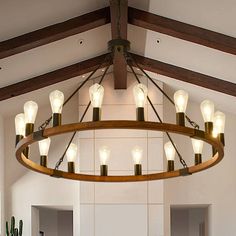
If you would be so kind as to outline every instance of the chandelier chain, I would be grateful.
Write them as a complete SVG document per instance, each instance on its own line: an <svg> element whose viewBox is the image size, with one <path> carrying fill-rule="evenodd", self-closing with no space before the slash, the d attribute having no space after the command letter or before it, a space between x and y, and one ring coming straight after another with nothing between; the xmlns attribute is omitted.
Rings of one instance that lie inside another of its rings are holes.
<svg viewBox="0 0 236 236"><path fill-rule="evenodd" d="M185 161L180 153L177 148L172 138L168 132L165 132L167 136L175 150L179 158L180 163L182 164L184 168L187 168L188 167ZM149 97L148 95L147 98L147 99L151 106L160 123L164 123L163 122L161 118L153 104L150 98ZM139 79L137 74L135 72L133 68L130 64L128 64L138 83L141 83L140 79Z"/></svg>
<svg viewBox="0 0 236 236"><path fill-rule="evenodd" d="M72 135L71 139L70 139L68 144L66 148L61 157L56 164L54 169L57 170L58 170L60 166L64 160L66 153L75 136L77 132L76 130ZM109 66L107 66L99 82L100 85L104 79L107 72L110 67L111 63L112 62L110 62ZM90 100L79 122L81 123L83 120L91 104L91 102Z"/></svg>
<svg viewBox="0 0 236 236"><path fill-rule="evenodd" d="M135 60L129 52L128 57L129 60L130 58L133 63L134 61L135 66L140 69L143 74L155 85L153 86L156 86L163 95L169 100L171 104L175 106L175 103L174 102L160 86L151 78ZM194 121L190 119L190 117L185 114L185 117L187 121L188 121L190 125L196 129L200 129L200 126Z"/></svg>

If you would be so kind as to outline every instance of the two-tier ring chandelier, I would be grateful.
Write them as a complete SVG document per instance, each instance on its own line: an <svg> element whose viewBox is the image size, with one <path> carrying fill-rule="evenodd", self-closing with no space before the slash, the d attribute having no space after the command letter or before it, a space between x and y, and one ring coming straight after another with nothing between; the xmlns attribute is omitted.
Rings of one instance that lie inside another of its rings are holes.
<svg viewBox="0 0 236 236"><path fill-rule="evenodd" d="M16 156L19 162L26 167L34 171L54 177L76 180L86 181L109 182L119 182L148 181L190 175L197 172L202 171L215 165L223 159L225 142L224 137L225 115L220 111L214 112L214 104L208 100L204 100L201 104L200 108L205 122L205 131L200 130L199 125L188 117L185 112L187 107L188 95L185 91L181 90L174 93L174 102L163 90L143 69L132 57L129 52L130 46L130 42L120 37L120 16L117 21L117 26L118 38L110 41L108 47L110 52L104 60L79 86L64 102L64 94L58 90L51 92L49 96L52 110L52 114L38 129L38 131L34 131L34 124L39 106L33 101L26 102L24 105L24 112L17 115L15 119L16 137ZM97 130L99 129L130 129L160 131L166 133L169 140L164 146L167 162L167 171L148 174L142 174L142 156L143 150L139 147L135 147L130 151L134 161L134 174L125 176L113 176L109 174L108 161L110 155L110 151L108 147L100 147L99 153L100 159L100 175L92 175L77 172L77 167L75 166L77 155L77 145L72 142L76 133L89 130ZM104 88L102 84L117 51L122 54L137 82L133 89L135 103L136 105L136 120L102 120L102 105L104 93ZM105 69L100 79L99 83L95 84L89 88L90 99L83 115L78 123L66 124L62 124L62 109L81 89L105 63L108 65ZM148 95L148 90L146 86L140 82L139 76L135 71L134 67L138 68L148 79L176 108L176 124L172 124L164 123ZM54 168L49 168L47 163L51 137L72 132L72 136L63 153L55 164ZM180 153L170 134L174 133L190 137L191 138L195 156L193 165L188 166L186 162ZM150 104L159 122L145 121L144 108L147 101ZM38 164L30 159L30 145L37 142L39 145L40 159ZM202 152L204 141L212 146L212 156L202 163ZM84 118L91 104L93 107L93 115L90 122L83 122ZM183 168L175 170L175 158L176 154ZM62 170L61 165L65 160L67 156L68 170ZM190 127L185 127L185 120L189 123ZM49 124L53 127L48 128Z"/></svg>
<svg viewBox="0 0 236 236"><path fill-rule="evenodd" d="M38 130L34 132L34 124L38 108L37 104L32 101L26 102L24 106L24 112L17 115L15 119L16 137L16 156L19 162L26 167L34 171L54 177L85 181L114 182L148 181L189 175L209 168L221 161L224 155L224 136L225 116L221 111L214 112L214 103L206 99L202 102L200 107L205 123L205 131L200 130L198 124L190 119L185 113L187 107L188 97L188 93L182 90L175 92L173 101L141 67L135 61L130 53L126 49L124 56L131 71L138 83L133 87L134 98L136 105L136 120L102 120L102 104L104 93L104 89L102 83L110 66L105 69L101 77L100 81L89 88L90 100L81 119L78 123L68 124L62 124L62 109L71 99L92 77L96 71L102 67L103 62L96 68L64 102L64 94L58 90L51 92L49 96L52 110L52 116L41 125ZM130 129L160 131L165 132L170 141L165 144L164 148L167 160L167 170L160 173L142 174L142 150L139 146L130 151L134 161L134 174L126 176L110 176L107 162L110 155L110 151L108 147L101 147L99 151L100 161L100 175L93 175L78 173L75 164L77 156L77 145L72 142L76 133L89 130L96 130L99 129ZM135 72L134 67L138 67L142 72L157 88L176 108L176 124L163 123L148 94L148 90L146 86L140 82L139 75ZM59 135L70 132L74 133L73 134L62 155L59 159L54 168L49 168L47 163L48 153L52 136ZM195 156L195 160L193 166L188 166L179 151L170 134L175 133L186 136L191 138ZM159 122L151 122L145 120L144 111L144 107L147 100L150 104ZM30 160L30 145L36 142L39 144L40 157L39 164ZM202 163L202 152L204 141L212 146L212 157ZM123 43L126 45L130 42L123 40L109 42L111 52L106 59L111 64L114 48ZM82 122L91 104L93 107L93 115L90 122ZM174 164L176 154L183 168L176 170ZM64 161L67 156L68 168L66 171L60 169L61 163ZM191 127L185 127L185 120L189 123ZM53 127L48 128L49 124ZM116 45L118 41L119 45Z"/></svg>

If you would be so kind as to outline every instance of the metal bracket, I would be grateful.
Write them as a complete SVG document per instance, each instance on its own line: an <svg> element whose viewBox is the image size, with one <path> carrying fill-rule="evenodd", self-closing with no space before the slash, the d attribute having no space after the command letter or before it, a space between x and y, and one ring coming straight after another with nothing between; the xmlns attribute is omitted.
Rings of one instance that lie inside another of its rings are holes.
<svg viewBox="0 0 236 236"><path fill-rule="evenodd" d="M184 168L179 170L181 176L186 176L191 175L193 174L189 172L189 168Z"/></svg>
<svg viewBox="0 0 236 236"><path fill-rule="evenodd" d="M44 136L43 133L44 130L40 130L33 133L33 139L36 141L40 141L47 138L47 137Z"/></svg>
<svg viewBox="0 0 236 236"><path fill-rule="evenodd" d="M130 42L127 40L123 39L119 38L121 39L114 39L109 41L108 44L108 50L112 52L114 52L115 48L117 48L122 47L122 48L124 52L128 52L130 49Z"/></svg>
<svg viewBox="0 0 236 236"><path fill-rule="evenodd" d="M53 173L51 176L51 177L60 178L62 177L62 171L56 170L54 168Z"/></svg>

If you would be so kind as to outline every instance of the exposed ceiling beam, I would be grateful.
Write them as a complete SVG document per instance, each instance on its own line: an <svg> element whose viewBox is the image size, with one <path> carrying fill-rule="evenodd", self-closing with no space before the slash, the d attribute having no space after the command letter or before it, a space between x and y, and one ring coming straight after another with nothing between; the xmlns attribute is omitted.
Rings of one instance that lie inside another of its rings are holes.
<svg viewBox="0 0 236 236"><path fill-rule="evenodd" d="M133 8L129 7L128 20L130 24L138 26L147 29L164 34L171 36L202 45L211 48L235 55L236 55L236 38L232 37L212 31L188 24L180 22L175 20L160 16L147 12Z"/></svg>
<svg viewBox="0 0 236 236"><path fill-rule="evenodd" d="M100 56L84 61L53 71L33 78L26 80L1 88L0 89L0 101L4 100L24 94L39 89L58 83L90 72L94 70L102 63L103 67L108 65L109 63L108 61L104 61L104 58L105 60L107 54L105 54Z"/></svg>
<svg viewBox="0 0 236 236"><path fill-rule="evenodd" d="M110 8L107 7L102 9L74 18L64 22L53 25L4 41L0 42L0 59L20 53L37 47L42 46L67 37L110 23ZM128 9L128 23L147 29L165 34L188 41L202 45L232 54L236 55L236 38L215 32L191 25L157 15L130 7Z"/></svg>
<svg viewBox="0 0 236 236"><path fill-rule="evenodd" d="M169 77L174 79L192 84L212 90L226 94L236 97L236 84L234 83L217 78L196 72L183 68L165 63L159 61L134 54L132 54L133 57L136 62L145 70L152 72Z"/></svg>
<svg viewBox="0 0 236 236"><path fill-rule="evenodd" d="M0 89L0 101L4 100L27 93L35 90L49 86L92 71L104 60L107 54L75 64L52 72L29 79L24 81L1 88ZM185 82L203 87L223 93L234 96L236 97L236 84L213 77L189 70L179 67L168 64L141 56L134 54L131 55L135 60L143 69ZM108 62L103 64L103 66L108 65Z"/></svg>
<svg viewBox="0 0 236 236"><path fill-rule="evenodd" d="M63 39L67 37L93 29L106 24L110 22L110 14L109 7L108 7L84 15L73 18L67 21L46 27L8 40L0 42L0 59L26 51L31 49Z"/></svg>
<svg viewBox="0 0 236 236"><path fill-rule="evenodd" d="M111 22L112 39L116 39L121 38L127 40L127 36L128 16L128 0L110 0ZM120 45L119 46L115 46L113 49L113 63L114 83L115 89L126 89L127 87L127 64L125 59L123 55L124 55L124 47Z"/></svg>

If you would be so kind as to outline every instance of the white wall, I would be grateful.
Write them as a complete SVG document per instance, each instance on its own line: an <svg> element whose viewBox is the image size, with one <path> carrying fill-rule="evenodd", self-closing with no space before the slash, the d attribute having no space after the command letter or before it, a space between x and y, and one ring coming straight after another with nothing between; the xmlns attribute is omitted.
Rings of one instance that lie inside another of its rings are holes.
<svg viewBox="0 0 236 236"><path fill-rule="evenodd" d="M140 236L163 236L163 181L153 181L155 182L123 183L89 183L81 182L81 227L80 236L129 236L133 235ZM110 130L102 131L100 130L81 133L79 141L80 143L80 167L81 171L86 173L99 174L99 160L98 151L100 146L107 145L111 150L111 156L109 162L109 175L115 175L120 174L133 175L133 163L131 155L132 148L136 145L140 146L144 149L143 166L144 173L163 170L163 135L159 132L152 132L132 130ZM102 111L102 120L129 119L136 120L136 110L133 97L133 87L136 83L134 78L129 73L128 78L128 90L114 90L113 79L111 74L104 80L105 93ZM149 94L162 118L162 97L148 82ZM83 111L89 100L88 93L88 88L92 83L85 88L79 97L79 116L82 116ZM145 106L147 120L157 120L149 105ZM91 108L85 119L91 120L92 115ZM143 83L147 83L146 78L143 78Z"/></svg>
<svg viewBox="0 0 236 236"><path fill-rule="evenodd" d="M222 162L210 169L187 177L182 177L166 180L164 184L165 214L165 235L170 236L170 205L201 204L210 205L209 212L209 228L210 232L209 236L220 236L225 235L230 236L234 236L236 231L235 217L236 207L235 201L236 197L236 171L235 173L236 160L235 156L236 150L235 139L236 141L236 125L235 127L236 116L232 114L226 113L226 128L225 133L226 139L225 156ZM190 166L194 162L192 147L189 139L179 137L176 141L176 143L184 157ZM186 112L195 120L203 127L203 123L200 112L199 106L200 105L190 101ZM174 118L175 110L166 100L164 103L164 115L165 121L175 122ZM207 159L211 153L210 147L204 147L203 160Z"/></svg>
<svg viewBox="0 0 236 236"><path fill-rule="evenodd" d="M4 124L2 116L0 116L0 235L4 235L3 230L5 225L4 218L4 175L5 171L4 166Z"/></svg>
<svg viewBox="0 0 236 236"><path fill-rule="evenodd" d="M18 220L22 219L24 223L24 236L35 236L31 234L32 221L32 217L31 206L72 206L74 209L74 220L78 222L79 214L78 210L79 200L79 182L75 182L61 179L53 178L30 171L18 163L15 157L14 142L15 138L14 123L14 117L5 118L5 130L7 135L5 135L5 170L7 170L5 174L6 194L6 199L5 203L7 220L14 214L18 224ZM49 154L49 166L54 167L56 162L60 157L65 149L66 144L65 140L69 140L70 135L66 135L59 137L53 137L51 146L52 144ZM75 97L68 106L64 107L63 118L64 123L74 122L78 120L77 103L77 97ZM38 113L37 122L38 124L47 118L51 115L50 106L44 108L40 107ZM36 145L31 147L31 158L34 160L39 161L38 147ZM61 168L66 168L64 163Z"/></svg>

